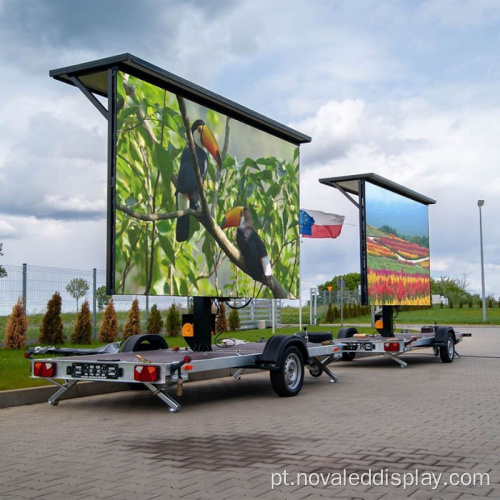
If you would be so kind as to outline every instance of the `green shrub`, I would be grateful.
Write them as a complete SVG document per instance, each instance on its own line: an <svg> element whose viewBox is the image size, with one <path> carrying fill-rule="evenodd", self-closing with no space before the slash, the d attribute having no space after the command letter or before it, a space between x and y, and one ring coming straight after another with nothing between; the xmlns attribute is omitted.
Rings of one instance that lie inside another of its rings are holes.
<svg viewBox="0 0 500 500"><path fill-rule="evenodd" d="M162 319L161 314L155 303L151 309L149 315L146 330L147 334L160 334L162 330L164 323Z"/></svg>
<svg viewBox="0 0 500 500"><path fill-rule="evenodd" d="M178 308L174 302L168 310L167 314L166 323L166 331L168 336L175 336L179 334L181 329L181 319Z"/></svg>
<svg viewBox="0 0 500 500"><path fill-rule="evenodd" d="M328 306L327 312L326 315L326 323L333 323L334 321L334 314L333 305L330 303Z"/></svg>
<svg viewBox="0 0 500 500"><path fill-rule="evenodd" d="M228 319L229 327L230 331L235 331L239 330L240 326L241 326L240 321L238 310L234 308L232 308Z"/></svg>
<svg viewBox="0 0 500 500"><path fill-rule="evenodd" d="M61 313L62 299L59 293L55 292L47 304L47 310L43 318L38 340L40 344L58 346L64 344L65 340L65 336L63 332L63 325L61 317Z"/></svg>

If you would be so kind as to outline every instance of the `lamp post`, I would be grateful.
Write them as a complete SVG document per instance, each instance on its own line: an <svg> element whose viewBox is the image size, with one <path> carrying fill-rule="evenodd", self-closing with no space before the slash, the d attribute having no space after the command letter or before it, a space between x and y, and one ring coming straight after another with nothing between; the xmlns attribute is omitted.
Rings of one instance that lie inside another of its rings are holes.
<svg viewBox="0 0 500 500"><path fill-rule="evenodd" d="M485 288L484 267L483 246L482 223L482 213L481 209L484 204L484 200L478 200L479 213L480 221L480 242L481 264L481 268L482 290L482 304L483 318L483 322L486 322L487 317L486 314L486 307Z"/></svg>

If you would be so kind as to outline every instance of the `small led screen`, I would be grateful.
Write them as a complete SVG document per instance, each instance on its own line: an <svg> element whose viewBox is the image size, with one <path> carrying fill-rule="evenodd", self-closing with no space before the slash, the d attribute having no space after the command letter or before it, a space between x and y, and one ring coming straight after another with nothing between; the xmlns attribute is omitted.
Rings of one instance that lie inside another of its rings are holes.
<svg viewBox="0 0 500 500"><path fill-rule="evenodd" d="M370 183L366 181L365 186L366 229L367 282L368 300L369 305L406 305L410 306L427 305L431 304L430 285L430 265L429 242L428 209L426 205Z"/></svg>
<svg viewBox="0 0 500 500"><path fill-rule="evenodd" d="M181 296L232 297L291 297L299 294L299 199L298 190L299 168L299 147L294 144L124 72L118 72L116 82L115 169L112 234L113 248L108 256L113 270L111 278L113 293ZM187 131L191 131L193 142L189 142Z"/></svg>

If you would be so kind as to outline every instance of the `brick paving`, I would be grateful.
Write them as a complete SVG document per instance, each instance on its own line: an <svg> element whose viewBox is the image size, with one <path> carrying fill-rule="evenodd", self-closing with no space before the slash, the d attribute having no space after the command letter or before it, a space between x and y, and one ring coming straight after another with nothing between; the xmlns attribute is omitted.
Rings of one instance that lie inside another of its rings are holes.
<svg viewBox="0 0 500 500"><path fill-rule="evenodd" d="M166 405L148 391L128 391L63 401L57 407L41 404L0 409L0 499L215 499L314 499L329 498L352 499L449 499L500 498L500 402L498 384L500 365L500 328L460 328L475 335L458 346L462 357L446 365L428 351L418 351L405 356L408 366L404 370L388 358L372 357L332 365L340 381L333 385L325 376L315 379L307 374L302 392L295 398L278 398L272 391L267 373L244 375L240 382L230 378L186 384L180 413L170 414ZM351 474L401 474L442 474L440 484L402 486L378 484L332 484L332 479ZM490 485L452 486L451 474L489 473ZM272 478L283 483L272 489ZM289 484L283 484L284 470Z"/></svg>

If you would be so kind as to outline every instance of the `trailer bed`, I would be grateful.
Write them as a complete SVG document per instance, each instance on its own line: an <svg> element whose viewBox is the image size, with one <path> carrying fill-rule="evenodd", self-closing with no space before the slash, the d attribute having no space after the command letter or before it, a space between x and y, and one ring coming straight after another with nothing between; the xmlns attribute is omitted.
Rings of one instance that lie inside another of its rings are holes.
<svg viewBox="0 0 500 500"><path fill-rule="evenodd" d="M188 348L147 350L96 354L35 358L31 359L31 372L33 378L43 378L58 386L59 390L48 400L49 404L56 405L62 395L80 381L106 381L143 384L168 405L171 411L176 412L181 407L165 390L175 385L179 396L182 392L182 384L197 374L219 370L237 369L234 378L239 379L246 369L261 369L275 371L282 369L280 356L270 357L266 349L267 343L259 342L230 345L226 347L213 345L211 351L195 352ZM328 364L341 358L340 348L331 342L320 345L306 342L295 336L294 345L304 346L306 355L304 361L314 372L326 373L332 382L337 382L337 377L327 368ZM300 369L292 364L291 369Z"/></svg>

